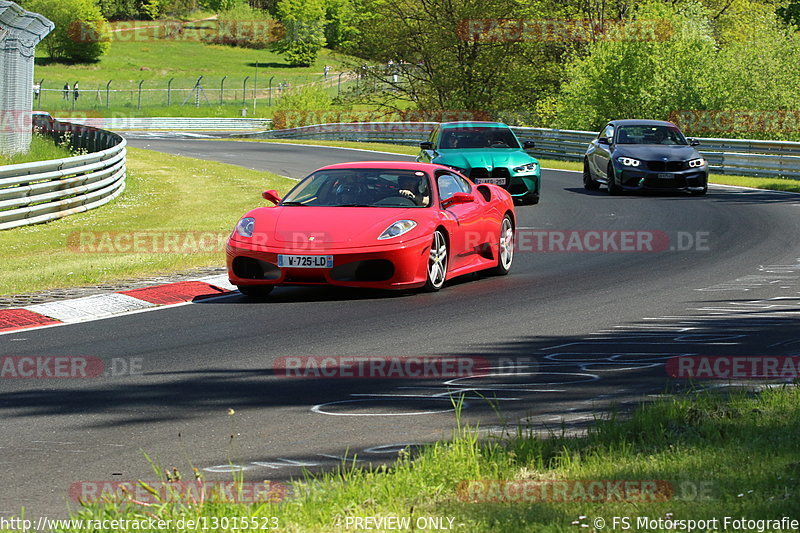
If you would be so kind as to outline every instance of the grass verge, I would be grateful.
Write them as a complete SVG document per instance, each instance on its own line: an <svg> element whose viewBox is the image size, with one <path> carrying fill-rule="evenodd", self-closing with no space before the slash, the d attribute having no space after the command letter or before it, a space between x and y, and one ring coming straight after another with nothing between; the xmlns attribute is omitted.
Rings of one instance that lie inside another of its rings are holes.
<svg viewBox="0 0 800 533"><path fill-rule="evenodd" d="M37 134L33 134L31 141L30 150L26 152L7 156L0 154L0 165L5 165L18 164L55 159L59 159L76 155L66 146L58 145L54 143L52 139Z"/></svg>
<svg viewBox="0 0 800 533"><path fill-rule="evenodd" d="M800 192L800 180L780 178L762 178L720 174L712 173L709 178L711 183L725 185L791 192ZM324 141L302 140L293 141L279 140L249 139L240 139L261 142L300 144L308 144L324 146L334 146L346 148L356 148L408 155L415 155L420 152L415 146L375 143L367 143L344 141ZM582 171L582 164L578 162L553 160L549 159L539 159L540 163L543 168L578 171Z"/></svg>
<svg viewBox="0 0 800 533"><path fill-rule="evenodd" d="M343 465L336 471L293 483L294 496L279 503L247 504L194 503L149 505L90 504L72 515L85 520L110 519L143 519L154 516L163 520L217 519L218 531L233 531L234 517L275 517L281 531L318 532L354 530L355 517L388 517L409 518L412 524L425 517L453 518L450 530L468 532L551 532L600 531L598 518L605 521L606 530L622 530L619 519L630 519L633 531L688 531L665 526L644 528L636 523L641 516L653 520L720 520L718 527L699 528L695 531L725 530L722 520L727 516L754 520L796 518L800 509L800 466L796 434L800 433L800 389L790 386L765 390L756 395L739 393L727 397L714 393L693 393L641 406L628 420L613 416L596 422L583 437L554 436L544 440L521 431L509 438L479 439L475 430L459 429L451 442L437 442L422 449L413 457L402 455L393 466L367 469ZM519 492L485 491L475 480L501 480L532 484L541 481L566 482L571 488L565 493ZM643 482L658 481L658 492L624 493L581 491L593 480ZM96 529L67 528L63 531L100 531ZM760 530L727 526L727 530ZM475 502L485 498L501 501ZM245 526L238 531L256 531ZM768 526L760 531L777 530Z"/></svg>
<svg viewBox="0 0 800 533"><path fill-rule="evenodd" d="M286 192L293 182L273 174L255 171L231 165L129 148L127 187L123 195L103 207L45 224L17 228L0 232L0 253L5 267L0 270L0 294L18 294L54 288L91 285L140 276L172 273L196 267L224 265L224 239L242 214L261 203L260 192L269 188Z"/></svg>

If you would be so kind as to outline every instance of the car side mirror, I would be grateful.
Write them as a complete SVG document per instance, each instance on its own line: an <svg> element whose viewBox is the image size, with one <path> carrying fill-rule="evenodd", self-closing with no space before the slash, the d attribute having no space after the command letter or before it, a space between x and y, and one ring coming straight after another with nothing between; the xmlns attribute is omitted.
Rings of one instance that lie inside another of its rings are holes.
<svg viewBox="0 0 800 533"><path fill-rule="evenodd" d="M433 150L433 143L429 141L424 141L419 143L420 148L423 150Z"/></svg>
<svg viewBox="0 0 800 533"><path fill-rule="evenodd" d="M689 142L690 146L698 146L701 144L697 139L691 138L690 137Z"/></svg>
<svg viewBox="0 0 800 533"><path fill-rule="evenodd" d="M523 149L525 149L526 150L535 148L535 142L531 140L529 140L523 142Z"/></svg>
<svg viewBox="0 0 800 533"><path fill-rule="evenodd" d="M463 204L470 203L475 201L474 197L471 194L463 192L457 192L447 199L442 201L442 207L446 209L447 208L453 205Z"/></svg>
<svg viewBox="0 0 800 533"><path fill-rule="evenodd" d="M599 137L597 141L598 141L599 144L608 145L612 144L611 143L609 138L605 137Z"/></svg>
<svg viewBox="0 0 800 533"><path fill-rule="evenodd" d="M280 202L280 198L276 190L267 190L262 193L262 198L271 202L276 205Z"/></svg>

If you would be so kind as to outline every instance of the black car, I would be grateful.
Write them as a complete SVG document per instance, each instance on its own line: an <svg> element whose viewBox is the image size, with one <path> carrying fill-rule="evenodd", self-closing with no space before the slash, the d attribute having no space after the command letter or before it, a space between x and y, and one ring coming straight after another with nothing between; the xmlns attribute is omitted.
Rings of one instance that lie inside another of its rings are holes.
<svg viewBox="0 0 800 533"><path fill-rule="evenodd" d="M583 180L586 190L597 190L602 184L607 186L608 192L613 195L629 190L686 191L694 195L703 195L707 192L708 164L694 147L700 144L695 140L686 138L677 126L670 122L650 120L616 120L608 123L588 147L584 160Z"/></svg>

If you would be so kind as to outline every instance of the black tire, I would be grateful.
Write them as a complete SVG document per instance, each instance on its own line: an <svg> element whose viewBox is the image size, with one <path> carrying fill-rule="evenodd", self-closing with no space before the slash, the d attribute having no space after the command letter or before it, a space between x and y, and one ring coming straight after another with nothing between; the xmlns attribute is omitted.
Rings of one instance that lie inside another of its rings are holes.
<svg viewBox="0 0 800 533"><path fill-rule="evenodd" d="M270 294L275 287L272 285L243 285L237 287L240 293L246 297L252 299L257 299L264 298Z"/></svg>
<svg viewBox="0 0 800 533"><path fill-rule="evenodd" d="M510 271L513 262L514 248L514 226L510 216L506 215L501 223L500 232L500 239L498 245L498 258L497 265L490 270L490 273L494 275L507 275Z"/></svg>
<svg viewBox="0 0 800 533"><path fill-rule="evenodd" d="M444 234L441 230L437 229L434 233L427 266L427 276L426 283L422 289L426 292L435 292L441 289L446 278L449 256L449 252L446 238Z"/></svg>
<svg viewBox="0 0 800 533"><path fill-rule="evenodd" d="M609 163L607 171L607 188L610 195L618 195L622 194L623 190L616 182L615 174L613 164Z"/></svg>
<svg viewBox="0 0 800 533"><path fill-rule="evenodd" d="M583 178L584 188L589 191L595 191L599 190L600 186L599 182L595 181L591 174L591 171L588 162L588 160L584 159Z"/></svg>

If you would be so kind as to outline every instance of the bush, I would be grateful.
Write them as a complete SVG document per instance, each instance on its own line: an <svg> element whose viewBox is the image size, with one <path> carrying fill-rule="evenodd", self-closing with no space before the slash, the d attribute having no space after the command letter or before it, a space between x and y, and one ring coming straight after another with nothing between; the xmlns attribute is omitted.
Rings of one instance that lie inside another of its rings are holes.
<svg viewBox="0 0 800 533"><path fill-rule="evenodd" d="M55 23L55 29L43 40L42 44L51 58L64 59L81 62L90 62L98 60L108 49L110 45L110 39L108 25L99 8L92 0L33 0L25 5L27 9L42 14Z"/></svg>
<svg viewBox="0 0 800 533"><path fill-rule="evenodd" d="M326 110L332 109L332 99L323 88L315 86L307 86L301 89L291 91L278 100L273 117L273 129L283 129L289 127L296 127L318 123Z"/></svg>
<svg viewBox="0 0 800 533"><path fill-rule="evenodd" d="M282 32L267 11L251 8L248 4L239 3L218 14L217 25L218 31L214 33L214 37L209 40L213 43L259 49L268 47L282 37Z"/></svg>

